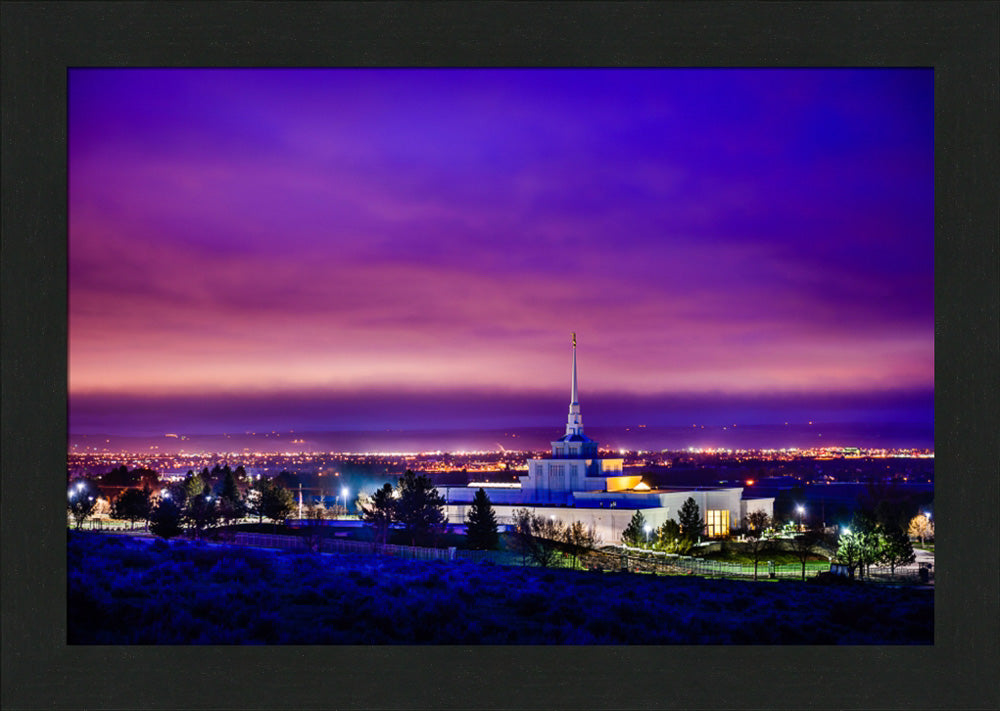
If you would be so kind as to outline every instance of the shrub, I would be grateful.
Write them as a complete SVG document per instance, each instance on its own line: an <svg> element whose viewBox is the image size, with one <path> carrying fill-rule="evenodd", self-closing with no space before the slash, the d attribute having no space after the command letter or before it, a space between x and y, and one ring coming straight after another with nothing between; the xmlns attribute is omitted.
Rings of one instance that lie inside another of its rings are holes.
<svg viewBox="0 0 1000 711"><path fill-rule="evenodd" d="M788 581L777 585L613 573L597 576L584 572L393 560L366 555L313 557L236 548L199 546L180 541L150 545L88 533L68 537L68 586L69 640L74 643L303 643L328 644L451 643L455 644L714 643L927 643L933 641L933 594L919 590L869 588L858 583L841 589Z"/></svg>

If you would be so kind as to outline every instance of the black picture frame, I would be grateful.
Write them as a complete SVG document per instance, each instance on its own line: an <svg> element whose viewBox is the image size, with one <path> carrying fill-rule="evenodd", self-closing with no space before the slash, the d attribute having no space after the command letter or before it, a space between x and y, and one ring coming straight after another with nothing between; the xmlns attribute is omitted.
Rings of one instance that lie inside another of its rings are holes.
<svg viewBox="0 0 1000 711"><path fill-rule="evenodd" d="M189 708L240 709L289 708L1000 708L1000 592L995 568L998 552L998 325L998 87L1000 4L955 2L675 3L375 3L7 2L2 17L3 202L2 331L2 706L7 709ZM927 66L935 68L936 250L936 519L939 523L935 645L928 647L313 647L70 647L66 644L64 470L66 459L66 69L75 66Z"/></svg>

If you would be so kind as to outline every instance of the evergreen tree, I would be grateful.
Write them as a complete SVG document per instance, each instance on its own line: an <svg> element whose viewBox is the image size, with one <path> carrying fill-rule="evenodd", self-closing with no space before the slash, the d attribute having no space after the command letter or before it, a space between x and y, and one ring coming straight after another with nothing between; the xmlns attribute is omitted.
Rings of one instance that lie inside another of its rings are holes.
<svg viewBox="0 0 1000 711"><path fill-rule="evenodd" d="M102 483L107 486L115 486L130 487L138 485L141 480L140 470L129 471L124 464L119 467L111 470L100 477Z"/></svg>
<svg viewBox="0 0 1000 711"><path fill-rule="evenodd" d="M284 470L272 479L273 483L277 486L289 489L290 490L297 488L300 482L300 478L298 473L293 473L287 470Z"/></svg>
<svg viewBox="0 0 1000 711"><path fill-rule="evenodd" d="M366 502L359 498L359 506L362 512L361 516L363 521L374 529L376 543L387 544L389 528L396 519L394 490L391 484L385 483L382 488L376 490L372 496Z"/></svg>
<svg viewBox="0 0 1000 711"><path fill-rule="evenodd" d="M147 520L151 511L150 492L148 488L141 489L129 488L121 492L115 500L112 510L113 518L130 521L134 530L136 520Z"/></svg>
<svg viewBox="0 0 1000 711"><path fill-rule="evenodd" d="M496 517L489 498L484 489L480 488L476 493L467 516L467 536L469 547L478 550L488 550L497 548L499 538Z"/></svg>
<svg viewBox="0 0 1000 711"><path fill-rule="evenodd" d="M672 519L667 519L660 527L657 532L656 546L662 550L671 553L685 553L689 550L690 546L688 541L682 537L680 528L677 522Z"/></svg>
<svg viewBox="0 0 1000 711"><path fill-rule="evenodd" d="M185 502L195 497L203 494L209 474L207 466L203 473L199 474L189 471L183 482L185 491Z"/></svg>
<svg viewBox="0 0 1000 711"><path fill-rule="evenodd" d="M900 528L892 527L883 532L884 542L882 550L883 556L882 560L890 566L891 575L895 573L895 567L909 564L915 562L915 554L908 535Z"/></svg>
<svg viewBox="0 0 1000 711"><path fill-rule="evenodd" d="M161 498L150 514L150 531L157 536L167 539L177 536L181 533L180 523L182 515L180 507L169 498Z"/></svg>
<svg viewBox="0 0 1000 711"><path fill-rule="evenodd" d="M241 497L236 476L234 472L230 471L226 471L218 488L218 494L220 498L227 499L234 501L240 501Z"/></svg>
<svg viewBox="0 0 1000 711"><path fill-rule="evenodd" d="M646 521L642 512L637 510L622 533L622 539L625 544L632 546L638 546L645 538L645 531Z"/></svg>
<svg viewBox="0 0 1000 711"><path fill-rule="evenodd" d="M219 516L217 505L217 498L210 495L210 488L206 484L201 495L188 497L184 511L184 515L195 532L196 536L201 534L201 532L217 523Z"/></svg>
<svg viewBox="0 0 1000 711"><path fill-rule="evenodd" d="M689 497L683 504L678 516L678 520L681 530L683 536L694 542L698 541L704 530L704 522L701 518L699 508L693 497Z"/></svg>
<svg viewBox="0 0 1000 711"><path fill-rule="evenodd" d="M218 508L220 516L227 525L243 516L245 508L238 486L236 474L227 468L218 488Z"/></svg>
<svg viewBox="0 0 1000 711"><path fill-rule="evenodd" d="M273 520L277 529L277 523L283 523L295 508L294 496L287 489L270 483L262 492L260 504L262 515Z"/></svg>
<svg viewBox="0 0 1000 711"><path fill-rule="evenodd" d="M426 474L418 476L411 470L407 470L399 482L399 497L395 506L397 520L403 524L411 539L411 545L416 545L418 540L425 541L430 534L438 529L445 521L443 508L444 501Z"/></svg>
<svg viewBox="0 0 1000 711"><path fill-rule="evenodd" d="M186 488L182 482L175 482L164 487L161 493L161 497L170 498L178 507L182 509L186 502L187 496Z"/></svg>

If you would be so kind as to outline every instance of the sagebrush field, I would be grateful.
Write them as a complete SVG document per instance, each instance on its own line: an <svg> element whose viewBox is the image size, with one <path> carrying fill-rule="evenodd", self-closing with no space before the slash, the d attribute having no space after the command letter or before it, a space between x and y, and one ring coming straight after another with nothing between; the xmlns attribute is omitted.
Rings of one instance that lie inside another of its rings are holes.
<svg viewBox="0 0 1000 711"><path fill-rule="evenodd" d="M796 581L758 582L496 566L483 564L406 561L371 555L314 555L185 542L141 541L122 536L71 532L68 543L68 642L82 644L723 644L927 644L933 643L933 591L856 585L830 586Z"/></svg>

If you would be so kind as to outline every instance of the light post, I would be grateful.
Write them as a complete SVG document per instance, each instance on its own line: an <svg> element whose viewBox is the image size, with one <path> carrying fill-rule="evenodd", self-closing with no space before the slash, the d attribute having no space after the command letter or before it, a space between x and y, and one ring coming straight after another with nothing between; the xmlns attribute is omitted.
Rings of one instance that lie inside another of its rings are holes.
<svg viewBox="0 0 1000 711"><path fill-rule="evenodd" d="M798 528L800 533L802 530L802 518L805 510L802 505L796 506L799 517L799 524Z"/></svg>
<svg viewBox="0 0 1000 711"><path fill-rule="evenodd" d="M344 502L343 506L344 508L344 513L346 516L347 510L347 499L349 492L348 487L342 487L341 492Z"/></svg>
<svg viewBox="0 0 1000 711"><path fill-rule="evenodd" d="M644 527L645 534L647 547L649 546L649 535L651 531L651 527L648 523Z"/></svg>

